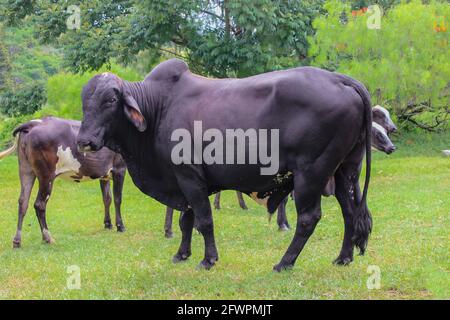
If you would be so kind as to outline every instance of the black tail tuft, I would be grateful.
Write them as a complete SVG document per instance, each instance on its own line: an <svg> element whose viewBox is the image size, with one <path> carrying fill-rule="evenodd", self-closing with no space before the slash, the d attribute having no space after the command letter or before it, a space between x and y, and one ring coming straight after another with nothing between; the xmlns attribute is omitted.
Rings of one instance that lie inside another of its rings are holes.
<svg viewBox="0 0 450 320"><path fill-rule="evenodd" d="M364 255L368 242L369 236L372 230L372 219L371 214L366 204L362 204L356 208L356 213L353 219L354 230L353 243L358 249L359 247L360 255Z"/></svg>

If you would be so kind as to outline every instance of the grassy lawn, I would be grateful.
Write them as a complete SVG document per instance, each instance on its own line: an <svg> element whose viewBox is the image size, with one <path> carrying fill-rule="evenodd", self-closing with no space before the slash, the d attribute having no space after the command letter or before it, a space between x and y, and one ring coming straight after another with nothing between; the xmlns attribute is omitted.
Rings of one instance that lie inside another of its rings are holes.
<svg viewBox="0 0 450 320"><path fill-rule="evenodd" d="M188 262L175 265L170 262L179 245L178 213L175 214L175 238L167 240L163 237L164 206L140 193L128 177L124 189L123 216L127 231L123 234L103 229L103 206L98 181L79 184L57 180L47 211L47 220L56 244L50 245L42 244L38 221L35 216L32 203L25 219L21 249L12 250L12 241L17 221L17 200L19 193L17 159L14 155L0 162L0 298L63 299L269 299L417 299L450 298L449 232L450 228L450 158L442 156L440 150L450 148L450 134L419 136L411 135L398 138L399 151L390 156L379 153L374 154L373 171L369 195L369 206L373 214L374 228L366 255L359 257L348 267L337 267L330 264L339 252L343 235L343 223L339 206L334 198L323 198L323 217L298 260L294 269L280 274L272 272L272 266L279 261L294 234L292 230L284 233L278 232L275 218L268 224L267 213L248 198L249 211L241 211L232 191L224 192L222 199L222 210L214 212L217 243L220 259L212 271L197 271L196 266L203 256L203 239L197 232L193 237L193 255ZM77 264L81 271L81 290L67 290L67 267ZM381 269L381 289L367 289L368 269L373 264ZM291 223L295 222L294 204L291 200L288 205L288 216Z"/></svg>

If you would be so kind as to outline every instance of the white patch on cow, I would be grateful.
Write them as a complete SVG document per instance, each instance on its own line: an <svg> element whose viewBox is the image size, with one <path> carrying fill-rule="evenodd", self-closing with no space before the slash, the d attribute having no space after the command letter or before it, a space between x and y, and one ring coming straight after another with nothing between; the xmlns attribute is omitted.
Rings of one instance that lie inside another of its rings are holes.
<svg viewBox="0 0 450 320"><path fill-rule="evenodd" d="M112 180L112 169L114 168L110 167L112 168L109 168L106 175L101 177L100 180Z"/></svg>
<svg viewBox="0 0 450 320"><path fill-rule="evenodd" d="M105 78L109 76L109 72L104 72L103 74L102 72L102 77Z"/></svg>
<svg viewBox="0 0 450 320"><path fill-rule="evenodd" d="M268 203L269 196L268 196L264 198L258 198L257 196L258 192L252 192L250 195L252 199L260 205L261 205L267 208L267 201Z"/></svg>
<svg viewBox="0 0 450 320"><path fill-rule="evenodd" d="M57 151L58 161L56 165L55 175L57 176L61 174L71 173L74 174L78 174L81 166L80 162L74 157L70 148L71 147L68 147L64 150L62 146L59 146Z"/></svg>
<svg viewBox="0 0 450 320"><path fill-rule="evenodd" d="M35 122L40 123L44 122L40 119L32 119L34 120L30 120L30 122Z"/></svg>

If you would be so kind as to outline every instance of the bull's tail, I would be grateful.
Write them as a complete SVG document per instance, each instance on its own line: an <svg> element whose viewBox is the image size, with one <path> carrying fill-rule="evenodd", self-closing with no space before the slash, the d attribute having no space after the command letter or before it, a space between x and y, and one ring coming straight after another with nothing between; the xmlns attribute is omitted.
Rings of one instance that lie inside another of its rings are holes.
<svg viewBox="0 0 450 320"><path fill-rule="evenodd" d="M15 136L15 139L13 145L9 148L1 152L0 153L0 160L8 156L14 152L17 148L19 140L20 133Z"/></svg>
<svg viewBox="0 0 450 320"><path fill-rule="evenodd" d="M4 151L0 152L0 160L8 156L14 152L15 152L18 146L20 138L20 134L22 133L26 133L32 128L40 123L40 121L34 120L27 122L19 126L14 130L12 134L14 138L14 142L12 146Z"/></svg>
<svg viewBox="0 0 450 320"><path fill-rule="evenodd" d="M352 79L351 84L350 84L357 92L360 95L364 105L365 135L366 159L366 173L364 187L361 202L357 204L354 212L353 221L354 230L353 243L359 248L361 256L363 255L367 246L369 236L372 230L372 217L367 205L367 198L371 169L371 136L372 116L370 95L364 85L359 82Z"/></svg>

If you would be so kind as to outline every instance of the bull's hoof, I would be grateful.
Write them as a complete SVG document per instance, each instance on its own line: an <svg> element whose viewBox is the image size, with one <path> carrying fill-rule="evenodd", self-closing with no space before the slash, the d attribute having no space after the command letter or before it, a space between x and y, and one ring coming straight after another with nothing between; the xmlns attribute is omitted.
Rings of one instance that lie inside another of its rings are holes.
<svg viewBox="0 0 450 320"><path fill-rule="evenodd" d="M285 224L283 224L279 226L279 231L283 232L286 231L290 230L290 229L289 225Z"/></svg>
<svg viewBox="0 0 450 320"><path fill-rule="evenodd" d="M174 263L178 263L186 261L190 256L191 254L190 252L188 253L178 253L172 258L172 262Z"/></svg>
<svg viewBox="0 0 450 320"><path fill-rule="evenodd" d="M215 206L215 210L220 210L222 208L219 206Z"/></svg>
<svg viewBox="0 0 450 320"><path fill-rule="evenodd" d="M55 240L50 236L48 237L43 238L43 241L47 244L54 244L55 242Z"/></svg>
<svg viewBox="0 0 450 320"><path fill-rule="evenodd" d="M199 264L197 267L198 270L210 270L215 264L215 262L219 259L213 258L209 259L203 259Z"/></svg>
<svg viewBox="0 0 450 320"><path fill-rule="evenodd" d="M246 210L248 210L248 207L246 206L241 206L241 209Z"/></svg>
<svg viewBox="0 0 450 320"><path fill-rule="evenodd" d="M277 272L281 272L285 270L289 270L293 268L293 264L288 264L280 263L278 264L273 267L273 271Z"/></svg>
<svg viewBox="0 0 450 320"><path fill-rule="evenodd" d="M21 248L21 241L13 240L13 249L16 249Z"/></svg>
<svg viewBox="0 0 450 320"><path fill-rule="evenodd" d="M42 238L44 242L48 244L52 244L56 242L55 241L51 235L48 230L44 229L43 232Z"/></svg>
<svg viewBox="0 0 450 320"><path fill-rule="evenodd" d="M122 225L118 225L117 228L117 232L125 232L126 230L126 228Z"/></svg>
<svg viewBox="0 0 450 320"><path fill-rule="evenodd" d="M353 260L353 258L351 257L340 257L340 256L334 260L333 263L335 265L346 266L350 264Z"/></svg>
<svg viewBox="0 0 450 320"><path fill-rule="evenodd" d="M112 228L112 224L110 223L105 223L104 226L105 229L107 229L111 230Z"/></svg>
<svg viewBox="0 0 450 320"><path fill-rule="evenodd" d="M165 238L169 239L172 238L173 238L173 232L168 230L166 230L165 233Z"/></svg>

